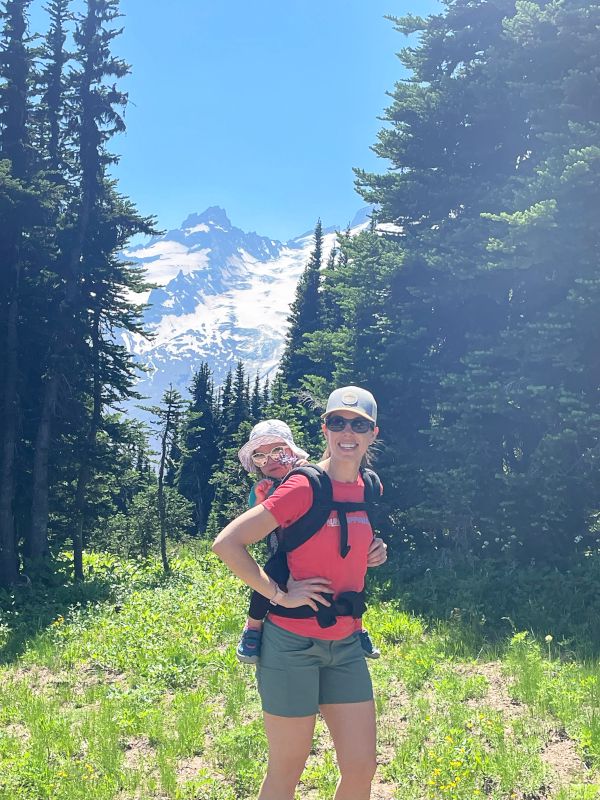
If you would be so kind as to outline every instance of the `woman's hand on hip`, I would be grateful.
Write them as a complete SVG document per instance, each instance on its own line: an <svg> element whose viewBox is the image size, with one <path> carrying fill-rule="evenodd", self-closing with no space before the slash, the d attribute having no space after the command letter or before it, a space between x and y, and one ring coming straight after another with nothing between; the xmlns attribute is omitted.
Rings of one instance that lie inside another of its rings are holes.
<svg viewBox="0 0 600 800"><path fill-rule="evenodd" d="M317 602L327 606L332 605L320 594L323 592L330 592L331 588L331 582L327 579L318 577L295 581L290 575L287 584L287 592L279 602L279 604L287 608L296 608L305 605L309 605L313 610L317 611Z"/></svg>
<svg viewBox="0 0 600 800"><path fill-rule="evenodd" d="M387 559L387 545L381 538L377 537L372 540L369 548L367 558L367 567L374 567L382 565Z"/></svg>

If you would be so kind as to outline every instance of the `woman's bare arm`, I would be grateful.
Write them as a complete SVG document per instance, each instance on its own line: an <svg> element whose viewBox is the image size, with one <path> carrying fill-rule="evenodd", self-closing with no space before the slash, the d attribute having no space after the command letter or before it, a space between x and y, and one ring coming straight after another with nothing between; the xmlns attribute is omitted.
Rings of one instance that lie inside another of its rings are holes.
<svg viewBox="0 0 600 800"><path fill-rule="evenodd" d="M272 599L276 592L277 585L256 562L247 551L248 546L261 540L277 527L277 520L261 504L245 512L230 523L220 532L212 546L213 550L242 581L268 599ZM319 593L329 591L330 581L319 577L300 581L291 581L288 585L288 592L279 604L291 608L306 604L317 610L315 599L329 606Z"/></svg>
<svg viewBox="0 0 600 800"><path fill-rule="evenodd" d="M264 596L270 599L275 594L276 588L274 581L269 578L247 551L248 546L263 539L273 530L277 527L277 522L271 513L266 510L262 505L258 505L247 511L227 525L219 534L212 546L213 550L241 580Z"/></svg>

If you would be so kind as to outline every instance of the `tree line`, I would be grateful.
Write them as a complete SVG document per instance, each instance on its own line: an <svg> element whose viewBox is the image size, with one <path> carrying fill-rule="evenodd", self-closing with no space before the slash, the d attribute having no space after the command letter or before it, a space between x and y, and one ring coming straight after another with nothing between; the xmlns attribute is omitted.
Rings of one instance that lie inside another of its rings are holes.
<svg viewBox="0 0 600 800"><path fill-rule="evenodd" d="M169 569L167 540L175 541L186 536L214 536L226 522L245 508L252 479L241 467L237 454L254 424L264 418L281 416L284 385L280 375L262 380L258 374L251 380L242 361L238 361L235 369L229 371L222 386L216 388L209 364L204 361L193 376L187 398L171 385L164 393L158 405L147 407L158 448L152 451L148 428L136 425L137 438L135 447L127 449L120 461L112 464L96 460L94 472L97 485L103 487L104 501L89 510L86 540L89 546L135 557L146 557L160 551L165 570ZM297 431L298 440L304 440L303 432Z"/></svg>
<svg viewBox="0 0 600 800"><path fill-rule="evenodd" d="M600 280L598 275L600 187L600 4L580 1L451 0L438 15L389 18L400 34L414 38L398 55L410 76L396 84L374 149L382 161L381 172L356 171L357 191L376 208L371 226L356 236L344 232L325 263L321 225L316 225L314 251L299 282L279 369L269 382L246 374L243 363L216 389L207 364L200 365L185 402L172 390L154 413L160 425L162 474L154 472L143 429L117 412L120 400L135 396L135 366L118 341L119 329L140 330L140 308L129 298L143 287L144 275L117 256L132 233L152 231L153 220L140 217L109 176L109 139L124 126L120 112L126 99L115 84L128 68L109 52L117 34L117 0L88 0L84 14L72 17L64 0L48 3L49 33L35 45L26 36L27 1L0 3L4 23L0 61L0 146L2 457L0 477L0 579L5 585L17 579L19 566L45 560L52 544L71 543L76 573L81 574L82 544L136 548L142 553L171 531L210 535L245 505L248 482L235 457L253 422L264 416L283 417L315 458L321 448L318 411L333 385L365 384L379 400L381 436L375 465L386 487L378 525L397 551L430 559L443 557L565 564L575 556L597 554L600 535L600 396Z"/></svg>
<svg viewBox="0 0 600 800"><path fill-rule="evenodd" d="M134 299L149 288L141 269L120 257L132 235L156 233L153 219L140 216L132 202L121 194L109 168L117 162L110 140L125 129L123 111L129 98L118 87L130 67L112 51L121 31L118 0L86 0L82 12L75 13L69 0L49 0L46 6L47 32L31 36L27 19L32 0L8 0L0 5L0 401L2 410L0 473L0 587L18 583L22 572L30 579L49 577L57 567L52 555L71 550L74 577L82 580L84 546L105 547L144 557L158 546L167 569L166 535L205 534L244 496L245 489L219 483L218 476L229 475L235 443L244 435L240 425L274 412L282 381L260 383L257 376L252 393L242 363L216 390L207 364L201 365L190 387L191 400L186 402L171 388L153 413L161 450L153 453L146 428L119 411L124 400L143 400L134 389L141 370L121 342L124 330L146 335L141 323L144 306ZM214 496L218 499L210 519Z"/></svg>
<svg viewBox="0 0 600 800"><path fill-rule="evenodd" d="M418 34L418 45L405 47L399 55L410 76L396 84L375 149L385 163L380 174L356 170L356 185L363 198L377 207L375 227L354 238L342 237L340 259L321 272L317 329L306 328L294 359L305 358L297 385L309 391L352 381L367 384L381 403L382 450L377 465L386 486L383 528L398 548L434 557L439 553L522 562L564 563L574 556L599 552L600 373L600 226L600 4L586 1L532 2L455 0L427 19L410 15L390 20L402 35Z"/></svg>
<svg viewBox="0 0 600 800"><path fill-rule="evenodd" d="M397 551L436 558L502 558L508 563L567 564L572 557L596 555L600 544L600 327L600 226L600 5L594 1L532 2L455 0L427 20L413 15L390 19L399 33L419 39L398 54L410 76L396 84L375 149L384 163L380 174L356 170L356 187L364 199L377 207L371 228L356 236L342 235L328 263L321 265L318 245L298 288L281 368L286 388L287 415L316 440L311 404L321 404L332 386L355 382L371 388L380 403L381 444L376 464L386 487L380 526Z"/></svg>
<svg viewBox="0 0 600 800"><path fill-rule="evenodd" d="M130 67L111 52L118 33L118 0L88 0L82 13L72 14L68 0L49 0L46 9L48 26L45 35L31 38L28 29L29 0L8 0L0 5L0 180L0 394L2 425L0 468L0 585L16 583L22 563L31 574L48 563L50 551L49 519L68 521L76 576L82 577L83 528L87 505L93 503L92 462L98 448L108 448L121 439L123 423L105 416L105 411L135 394L136 367L120 340L121 330L140 331L141 306L129 299L145 288L143 273L118 257L131 235L153 233L153 220L140 216L131 202L119 193L109 168L117 159L108 146L113 135L125 129L122 114L128 98L117 86Z"/></svg>

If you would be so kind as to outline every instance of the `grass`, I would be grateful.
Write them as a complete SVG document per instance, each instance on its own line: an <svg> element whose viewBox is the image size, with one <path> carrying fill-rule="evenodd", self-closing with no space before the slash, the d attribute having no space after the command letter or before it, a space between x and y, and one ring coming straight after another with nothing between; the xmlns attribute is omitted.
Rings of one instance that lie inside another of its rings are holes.
<svg viewBox="0 0 600 800"><path fill-rule="evenodd" d="M0 627L0 800L240 800L257 796L267 753L252 669L238 664L233 648L243 621L247 593L209 553L182 551L173 561L173 574L165 580L157 564L135 565L103 555L89 556L86 567L94 579L84 587L3 599L4 611ZM366 624L384 656L371 664L379 718L379 767L374 797L401 800L471 800L478 797L493 800L598 800L600 796L600 668L597 659L578 660L550 635L536 638L530 633L514 633L481 655L482 641L466 630L458 613L438 624L410 614L392 602L381 602L369 610ZM333 797L338 772L326 729L318 720L313 749L297 796L317 800Z"/></svg>

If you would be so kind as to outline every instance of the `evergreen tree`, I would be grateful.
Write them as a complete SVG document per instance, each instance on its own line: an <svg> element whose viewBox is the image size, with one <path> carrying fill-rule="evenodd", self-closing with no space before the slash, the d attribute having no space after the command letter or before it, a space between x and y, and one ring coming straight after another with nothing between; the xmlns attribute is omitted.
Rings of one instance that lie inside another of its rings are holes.
<svg viewBox="0 0 600 800"><path fill-rule="evenodd" d="M198 533L204 534L214 495L214 487L210 480L219 458L217 443L217 426L214 414L214 398L213 377L207 362L203 362L194 377L191 388L191 403L185 414L182 429L182 456L177 481L177 486L181 494L194 504L194 526Z"/></svg>
<svg viewBox="0 0 600 800"><path fill-rule="evenodd" d="M262 410L266 409L270 402L271 397L271 393L269 375L267 375L264 382L263 386L261 404Z"/></svg>
<svg viewBox="0 0 600 800"><path fill-rule="evenodd" d="M322 437L320 433L320 419L316 413L312 398L304 398L305 403L297 402L297 396L292 394L287 387L281 373L277 373L271 385L271 394L268 404L263 407L263 418L284 420L290 427L296 443L311 453L320 453L322 449Z"/></svg>
<svg viewBox="0 0 600 800"><path fill-rule="evenodd" d="M147 432L140 422L124 419L121 414L104 414L101 427L94 448L93 469L90 473L84 509L84 546L100 549L112 549L110 533L111 519L118 515L126 517L134 513L132 509L135 498L149 487L156 487L156 476L150 464L150 452ZM63 491L60 500L61 516L57 516L56 478L53 482L51 524L54 543L66 543L72 535L74 497L71 491ZM68 469L77 478L78 454L76 445ZM158 521L158 516L155 504L153 512Z"/></svg>
<svg viewBox="0 0 600 800"><path fill-rule="evenodd" d="M293 412L290 400L291 396L282 374L277 372L270 386L270 396L268 405L265 408L265 415L269 418L285 418L284 414Z"/></svg>
<svg viewBox="0 0 600 800"><path fill-rule="evenodd" d="M237 364L233 382L233 398L230 417L228 421L228 430L233 432L238 430L241 423L249 418L250 414L247 384L243 362L240 360Z"/></svg>
<svg viewBox="0 0 600 800"><path fill-rule="evenodd" d="M83 580L83 532L85 512L86 496L92 470L92 462L95 452L97 435L101 425L102 411L102 398L100 338L100 325L101 319L100 308L97 304L93 312L91 336L92 382L92 408L85 443L85 448L81 456L75 493L74 512L74 529L73 540L74 572L76 580ZM47 490L45 486L44 490L47 495Z"/></svg>
<svg viewBox="0 0 600 800"><path fill-rule="evenodd" d="M40 150L46 157L48 171L53 174L58 181L64 182L66 177L63 173L66 167L67 149L65 141L66 135L68 82L66 74L66 66L72 57L66 46L67 33L66 26L74 18L69 10L70 0L48 0L46 8L49 18L49 28L41 48L41 56L43 65L39 79L40 103L36 111L38 122L37 138L39 142Z"/></svg>
<svg viewBox="0 0 600 800"><path fill-rule="evenodd" d="M157 485L149 484L134 496L127 514L119 512L112 515L107 522L103 538L103 547L123 557L146 559L150 557L160 541L160 523L157 511ZM191 504L182 497L173 487L164 486L165 522L172 540L179 541L183 538L191 523Z"/></svg>
<svg viewBox="0 0 600 800"><path fill-rule="evenodd" d="M182 455L182 450L180 444L180 432L176 431L173 436L170 450L167 459L167 468L165 474L165 486L171 487L175 487L177 482L177 476L181 465Z"/></svg>
<svg viewBox="0 0 600 800"><path fill-rule="evenodd" d="M117 367L108 384L120 373L118 393L125 397L133 380L133 365L125 350L112 342L112 325L117 320L127 329L139 331L138 321L140 309L124 298L128 290L141 290L143 286L139 273L119 260L114 254L134 233L151 231L151 221L140 217L129 201L116 195L114 184L106 177L106 168L117 159L107 151L106 144L114 134L125 129L118 109L126 104L126 94L106 85L106 77L120 78L128 73L128 65L111 55L110 46L120 31L111 25L119 15L117 0L88 0L85 13L78 19L75 31L76 52L74 57L80 67L71 76L72 132L77 141L76 175L80 196L74 192L64 218L65 236L62 248L64 258L57 268L62 277L60 310L50 342L34 454L31 524L27 537L27 555L32 561L48 554L48 456L53 440L52 426L60 387L66 373L74 369L90 369L92 411L89 419L77 487L74 547L77 573L81 564L81 525L94 442L100 424L102 400L100 364L102 350L111 368ZM102 326L107 323L108 336L101 336ZM92 348L84 343L91 340Z"/></svg>
<svg viewBox="0 0 600 800"><path fill-rule="evenodd" d="M227 374L224 382L218 394L218 402L217 406L218 410L217 418L220 431L219 440L219 446L221 446L225 440L228 431L231 432L229 429L232 413L233 397L233 376L230 369Z"/></svg>
<svg viewBox="0 0 600 800"><path fill-rule="evenodd" d="M252 483L252 476L248 475L241 465L237 455L238 451L248 439L251 428L250 421L244 421L232 435L229 447L223 450L221 463L216 469L210 481L214 491L214 501L212 505L207 525L207 535L213 539L225 525L241 513L247 509L248 496Z"/></svg>
<svg viewBox="0 0 600 800"><path fill-rule="evenodd" d="M334 330L343 324L343 317L337 302L335 290L336 278L336 268L341 258L345 257L340 254L339 246L334 246L331 251L325 268L323 272L322 285L322 303L323 313L322 328ZM339 241L342 242L350 238L349 231L342 235L338 235Z"/></svg>
<svg viewBox="0 0 600 800"><path fill-rule="evenodd" d="M149 407L144 409L152 413L160 438L160 445L157 492L157 503L160 533L160 549L162 562L165 573L170 571L166 544L167 538L167 517L165 483L165 479L168 463L168 455L177 436L183 409L183 401L179 392L171 386L163 394L160 406Z"/></svg>
<svg viewBox="0 0 600 800"><path fill-rule="evenodd" d="M262 405L261 391L259 374L257 372L253 386L252 394L250 400L250 407L249 411L251 420L254 424L259 421L261 417Z"/></svg>
<svg viewBox="0 0 600 800"><path fill-rule="evenodd" d="M304 352L305 335L318 330L322 323L322 311L320 297L323 239L322 227L320 219L316 225L314 235L314 248L308 263L298 283L295 299L291 305L285 347L280 366L281 372L288 387L293 390L300 389L305 375L310 374L314 365Z"/></svg>

